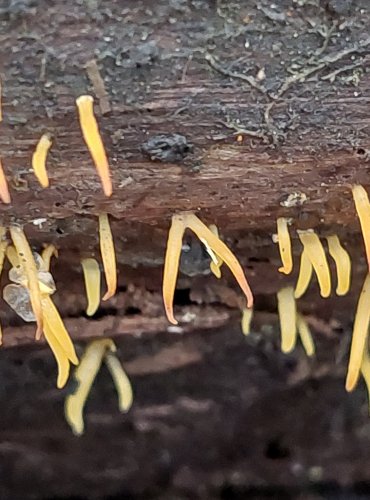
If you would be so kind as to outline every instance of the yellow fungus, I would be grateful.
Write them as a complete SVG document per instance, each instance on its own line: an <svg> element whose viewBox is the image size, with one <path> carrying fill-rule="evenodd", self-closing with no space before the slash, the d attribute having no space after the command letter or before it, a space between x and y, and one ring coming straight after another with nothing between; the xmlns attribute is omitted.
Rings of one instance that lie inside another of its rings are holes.
<svg viewBox="0 0 370 500"><path fill-rule="evenodd" d="M346 390L350 392L354 389L357 383L359 375L365 347L368 336L369 325L370 321L370 274L368 273L364 282L362 290L359 299L354 323L349 361L346 382Z"/></svg>
<svg viewBox="0 0 370 500"><path fill-rule="evenodd" d="M288 226L288 219L283 217L277 219L277 226L278 242L280 254L283 266L279 268L279 272L286 274L290 274L292 272L293 266L292 252L291 243Z"/></svg>
<svg viewBox="0 0 370 500"><path fill-rule="evenodd" d="M307 323L305 319L301 314L297 313L297 328L301 341L306 353L310 357L315 354L315 346L311 332Z"/></svg>
<svg viewBox="0 0 370 500"><path fill-rule="evenodd" d="M14 246L10 245L9 245L6 250L6 256L9 261L14 268L15 268L20 265L17 252Z"/></svg>
<svg viewBox="0 0 370 500"><path fill-rule="evenodd" d="M294 348L296 344L297 334L297 323L296 304L294 296L294 291L293 287L287 287L282 289L277 293L278 305L278 309L281 333L281 346L282 352L287 353L291 352Z"/></svg>
<svg viewBox="0 0 370 500"><path fill-rule="evenodd" d="M53 334L56 338L61 346L67 357L71 362L76 365L78 364L78 360L73 344L61 318L58 311L50 297L45 294L42 298L42 305L43 317L47 322Z"/></svg>
<svg viewBox="0 0 370 500"><path fill-rule="evenodd" d="M295 293L295 298L297 299L304 295L310 283L312 275L313 269L311 262L307 256L307 252L303 249L301 256L300 266L300 270L296 286Z"/></svg>
<svg viewBox="0 0 370 500"><path fill-rule="evenodd" d="M36 339L40 339L43 329L43 320L41 298L40 288L39 283L36 265L33 254L22 228L18 226L11 226L10 231L11 237L17 253L19 261L23 268L27 279L27 287L29 291L32 308L37 322Z"/></svg>
<svg viewBox="0 0 370 500"><path fill-rule="evenodd" d="M368 345L366 345L364 351L361 367L361 373L364 379L367 388L368 396L368 400L369 414L370 416L370 358Z"/></svg>
<svg viewBox="0 0 370 500"><path fill-rule="evenodd" d="M352 187L352 192L355 204L356 209L360 222L366 253L369 270L370 272L370 208L369 199L366 190L360 185L356 185Z"/></svg>
<svg viewBox="0 0 370 500"><path fill-rule="evenodd" d="M337 286L336 291L337 295L345 295L348 291L350 287L351 267L351 260L349 255L347 251L343 248L337 235L332 235L327 237L328 245L329 252L335 262L337 271Z"/></svg>
<svg viewBox="0 0 370 500"><path fill-rule="evenodd" d="M40 184L44 188L49 187L49 181L46 169L46 163L47 155L52 144L51 138L49 134L45 134L41 136L34 153L32 159L32 166L34 173Z"/></svg>
<svg viewBox="0 0 370 500"><path fill-rule="evenodd" d="M131 408L133 400L133 394L131 384L117 357L111 352L107 351L104 360L111 375L117 391L118 395L119 404L119 408L121 412L127 412Z"/></svg>
<svg viewBox="0 0 370 500"><path fill-rule="evenodd" d="M92 385L101 366L104 355L108 349L115 351L115 347L113 341L109 339L100 339L91 342L87 347L81 359L79 366L76 368L74 376L78 384L76 391L72 394L67 396L65 403L65 416L75 435L81 435L84 430L83 410Z"/></svg>
<svg viewBox="0 0 370 500"><path fill-rule="evenodd" d="M88 304L87 306L86 313L89 317L90 316L94 315L98 308L100 303L100 289L101 275L99 265L95 258L86 258L81 261L82 266L83 270Z"/></svg>
<svg viewBox="0 0 370 500"><path fill-rule="evenodd" d="M93 109L93 97L88 95L83 95L76 99L77 108L78 108L80 124L83 136L92 157L101 180L104 192L106 196L111 196L112 192L112 184L110 176L109 165L103 143Z"/></svg>
<svg viewBox="0 0 370 500"><path fill-rule="evenodd" d="M301 242L317 276L320 288L320 295L325 298L329 297L331 290L331 280L329 268L324 249L317 234L310 230L305 231L297 231Z"/></svg>
<svg viewBox="0 0 370 500"><path fill-rule="evenodd" d="M1 160L0 161L0 197L3 202L3 203L10 204L11 202L10 194L9 192L7 180L5 176Z"/></svg>
<svg viewBox="0 0 370 500"><path fill-rule="evenodd" d="M223 263L223 261L219 256L215 256L216 258L216 262L213 258L210 264L210 268L212 273L219 279L221 278L221 267ZM208 226L210 227L209 228L215 236L219 237L218 229L216 225L212 224Z"/></svg>
<svg viewBox="0 0 370 500"><path fill-rule="evenodd" d="M50 269L50 265L51 257L54 256L58 259L58 251L56 247L52 244L48 244L43 250L41 256L43 263L42 268L41 270L45 271L49 271Z"/></svg>
<svg viewBox="0 0 370 500"><path fill-rule="evenodd" d="M212 250L215 255L226 263L234 275L247 298L247 305L250 309L253 305L253 296L244 274L243 270L234 254L230 250L196 215L190 212L183 212L172 217L172 222L168 237L163 279L163 297L167 319L176 326L177 322L173 314L173 300L178 272L182 243L183 234L186 228L192 230L201 241Z"/></svg>
<svg viewBox="0 0 370 500"><path fill-rule="evenodd" d="M99 217L99 225L100 247L107 287L107 291L102 300L106 301L116 293L117 281L116 259L115 254L114 243L110 226L108 216L107 214L101 214Z"/></svg>
<svg viewBox="0 0 370 500"><path fill-rule="evenodd" d="M242 313L242 318L241 323L242 333L246 336L250 334L250 327L252 319L253 313L253 309L249 308L243 308Z"/></svg>
<svg viewBox="0 0 370 500"><path fill-rule="evenodd" d="M54 334L46 318L44 318L44 334L47 342L52 351L57 362L58 367L58 371L57 386L59 389L64 387L68 379L70 370L70 363L68 358L64 350L60 344L58 340Z"/></svg>

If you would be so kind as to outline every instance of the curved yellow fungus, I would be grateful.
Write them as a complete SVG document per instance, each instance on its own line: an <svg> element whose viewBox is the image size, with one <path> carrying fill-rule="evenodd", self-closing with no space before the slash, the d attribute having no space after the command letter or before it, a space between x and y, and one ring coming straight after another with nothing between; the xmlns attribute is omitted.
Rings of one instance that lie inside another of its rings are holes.
<svg viewBox="0 0 370 500"><path fill-rule="evenodd" d="M316 274L319 283L321 296L325 298L329 297L331 290L331 280L329 268L324 249L317 234L313 230L302 231L298 230L297 232L308 258L310 261Z"/></svg>
<svg viewBox="0 0 370 500"><path fill-rule="evenodd" d="M36 339L40 339L43 329L43 320L41 298L40 288L39 283L36 265L33 254L22 228L18 226L10 226L10 234L18 256L19 261L24 270L27 280L27 287L29 291L32 308L37 322Z"/></svg>
<svg viewBox="0 0 370 500"><path fill-rule="evenodd" d="M86 311L86 315L90 316L94 315L98 308L100 303L100 289L101 275L99 265L95 258L91 258L81 259L81 264L83 269L87 299L88 303Z"/></svg>
<svg viewBox="0 0 370 500"><path fill-rule="evenodd" d="M305 319L301 314L297 313L297 327L300 338L303 346L308 357L312 357L315 353L315 346L311 332Z"/></svg>
<svg viewBox="0 0 370 500"><path fill-rule="evenodd" d="M16 268L20 265L17 252L14 246L10 245L9 245L6 250L6 256L10 263L11 263L12 267Z"/></svg>
<svg viewBox="0 0 370 500"><path fill-rule="evenodd" d="M42 262L43 262L41 270L44 271L49 271L50 269L50 265L51 257L54 256L58 259L58 251L56 247L52 244L48 244L43 250L41 254Z"/></svg>
<svg viewBox="0 0 370 500"><path fill-rule="evenodd" d="M58 311L50 297L45 294L42 298L42 308L44 320L47 322L53 334L56 338L61 346L67 357L73 364L78 365L78 359L75 351L74 346L68 333L60 316Z"/></svg>
<svg viewBox="0 0 370 500"><path fill-rule="evenodd" d="M121 412L127 412L131 408L133 401L133 394L131 384L117 357L111 352L107 351L104 360L111 375L117 391L118 395L119 404L119 408Z"/></svg>
<svg viewBox="0 0 370 500"><path fill-rule="evenodd" d="M7 181L3 168L1 160L0 161L0 197L3 202L3 203L10 204L11 200Z"/></svg>
<svg viewBox="0 0 370 500"><path fill-rule="evenodd" d="M346 382L346 390L350 392L354 389L357 383L359 375L365 347L368 336L368 333L370 321L370 274L368 273L364 282L362 290L359 299L354 323L351 346Z"/></svg>
<svg viewBox="0 0 370 500"><path fill-rule="evenodd" d="M351 260L349 255L347 251L343 248L337 235L332 235L327 237L328 246L329 252L335 262L337 271L337 286L336 291L337 295L346 295L350 287L351 269Z"/></svg>
<svg viewBox="0 0 370 500"><path fill-rule="evenodd" d="M296 344L297 334L297 323L296 304L294 296L294 291L293 287L287 287L282 289L277 293L278 309L281 333L281 346L282 352L287 353L291 352L294 348Z"/></svg>
<svg viewBox="0 0 370 500"><path fill-rule="evenodd" d="M47 155L52 144L51 138L49 134L45 134L41 136L34 153L32 159L32 166L34 173L40 184L44 188L49 187L49 181L46 169L46 163Z"/></svg>
<svg viewBox="0 0 370 500"><path fill-rule="evenodd" d="M303 250L301 255L300 266L300 270L295 290L295 298L297 299L303 296L307 289L310 283L312 275L313 269L311 262L309 259L305 250Z"/></svg>
<svg viewBox="0 0 370 500"><path fill-rule="evenodd" d="M370 207L368 195L365 189L360 185L356 185L352 187L352 192L355 204L356 209L360 222L366 253L369 270L370 272Z"/></svg>
<svg viewBox="0 0 370 500"><path fill-rule="evenodd" d="M183 235L187 227L193 231L196 235L217 257L222 259L230 269L246 296L248 309L253 306L253 296L244 274L243 270L235 256L225 244L194 214L190 212L183 212L172 217L172 222L168 237L164 268L163 283L163 297L167 318L173 324L178 324L173 314L173 300L178 272L181 251Z"/></svg>
<svg viewBox="0 0 370 500"><path fill-rule="evenodd" d="M99 217L99 224L100 246L101 253L107 286L107 291L103 297L102 300L106 301L116 293L117 281L116 259L115 254L114 243L110 226L108 216L107 214L101 214Z"/></svg>
<svg viewBox="0 0 370 500"><path fill-rule="evenodd" d="M58 371L57 386L59 389L64 387L68 379L70 370L70 363L68 358L66 354L52 330L47 320L45 318L44 325L44 334L47 342L55 357L58 367Z"/></svg>
<svg viewBox="0 0 370 500"><path fill-rule="evenodd" d="M241 323L242 333L246 336L250 334L250 327L252 319L253 313L253 309L249 308L243 308L242 313L242 318Z"/></svg>
<svg viewBox="0 0 370 500"><path fill-rule="evenodd" d="M80 124L83 136L95 164L99 176L101 180L104 192L106 196L111 196L112 192L112 184L110 174L108 161L96 119L94 115L93 104L93 97L89 95L83 95L76 99L77 108L78 108Z"/></svg>
<svg viewBox="0 0 370 500"><path fill-rule="evenodd" d="M279 268L279 272L286 274L290 274L292 272L293 266L292 252L291 241L288 226L288 219L283 217L277 219L277 226L278 242L280 254L283 266Z"/></svg>
<svg viewBox="0 0 370 500"><path fill-rule="evenodd" d="M115 347L113 341L109 339L100 339L91 342L87 347L82 357L79 365L75 371L74 376L78 384L75 392L67 397L65 401L65 416L75 435L81 435L84 430L83 410L92 385L101 366L103 358L107 350L115 351Z"/></svg>
<svg viewBox="0 0 370 500"><path fill-rule="evenodd" d="M221 267L223 263L223 261L219 256L215 256L216 260L212 259L212 255L211 257L212 261L211 260L210 267L211 271L219 280L221 277ZM219 234L217 226L215 224L211 224L210 226L209 224L209 228L216 237L219 237Z"/></svg>

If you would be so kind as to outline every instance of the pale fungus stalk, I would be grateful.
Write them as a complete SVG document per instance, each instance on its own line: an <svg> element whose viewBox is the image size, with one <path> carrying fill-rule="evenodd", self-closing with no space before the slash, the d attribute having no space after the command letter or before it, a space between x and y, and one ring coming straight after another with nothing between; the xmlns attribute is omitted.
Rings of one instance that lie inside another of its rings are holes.
<svg viewBox="0 0 370 500"><path fill-rule="evenodd" d="M115 351L115 347L113 341L109 339L100 339L91 342L87 347L82 357L79 366L75 369L74 377L78 384L77 388L73 394L67 396L65 403L65 416L75 435L81 435L84 430L83 410L88 396L90 392L92 385L101 366L105 354L107 350Z"/></svg>
<svg viewBox="0 0 370 500"><path fill-rule="evenodd" d="M296 304L294 296L294 291L293 287L287 287L282 289L277 293L278 307L281 335L281 346L282 352L287 353L291 352L294 348L296 344L297 334L297 321Z"/></svg>
<svg viewBox="0 0 370 500"><path fill-rule="evenodd" d="M111 196L112 192L112 184L110 174L108 161L96 119L94 115L93 104L93 97L89 95L83 95L76 99L76 102L79 114L80 125L84 139L92 157L103 186L103 190L106 196Z"/></svg>
<svg viewBox="0 0 370 500"><path fill-rule="evenodd" d="M280 254L283 266L279 268L279 272L286 274L290 274L293 268L292 249L290 236L288 226L289 219L282 217L277 219L277 228L278 242Z"/></svg>
<svg viewBox="0 0 370 500"><path fill-rule="evenodd" d="M68 379L70 370L70 362L64 350L60 344L58 340L54 334L47 320L45 318L44 325L44 334L47 342L54 355L58 366L58 370L57 387L60 389L64 387Z"/></svg>
<svg viewBox="0 0 370 500"><path fill-rule="evenodd" d="M295 298L297 299L303 296L307 289L310 283L312 276L313 268L311 262L307 256L307 252L303 249L302 254L301 252L300 269L298 279L296 284L295 293Z"/></svg>
<svg viewBox="0 0 370 500"><path fill-rule="evenodd" d="M221 267L223 263L223 260L218 256L216 256L216 261L211 257L212 260L210 264L210 268L212 273L219 279L221 278ZM215 224L211 224L210 226L209 224L209 228L215 236L219 238L219 234L217 226Z"/></svg>
<svg viewBox="0 0 370 500"><path fill-rule="evenodd" d="M9 245L6 250L6 256L10 263L11 263L12 267L16 268L20 265L17 252L14 246L10 245Z"/></svg>
<svg viewBox="0 0 370 500"><path fill-rule="evenodd" d="M52 244L48 244L43 250L41 255L43 263L42 269L41 270L45 271L49 271L50 269L50 264L52 255L53 256L57 258L58 258L58 251L56 247Z"/></svg>
<svg viewBox="0 0 370 500"><path fill-rule="evenodd" d="M242 333L246 336L250 334L250 327L253 315L253 309L251 308L243 308L242 311L242 316L241 325Z"/></svg>
<svg viewBox="0 0 370 500"><path fill-rule="evenodd" d="M34 153L32 159L32 166L34 173L40 184L43 188L47 188L49 185L49 181L46 168L46 161L49 150L52 144L51 138L49 134L45 134L41 136Z"/></svg>
<svg viewBox="0 0 370 500"><path fill-rule="evenodd" d="M311 332L309 327L305 319L301 314L297 313L297 328L301 341L306 353L310 357L315 354L315 346Z"/></svg>
<svg viewBox="0 0 370 500"><path fill-rule="evenodd" d="M131 384L125 372L122 367L120 362L114 353L107 351L105 355L105 362L114 382L118 396L119 408L121 412L127 412L131 408L133 401L133 394Z"/></svg>
<svg viewBox="0 0 370 500"><path fill-rule="evenodd" d="M368 400L369 416L370 414L370 360L369 349L367 343L366 344L363 356L361 367L361 373L366 385L368 394Z"/></svg>
<svg viewBox="0 0 370 500"><path fill-rule="evenodd" d="M87 299L87 305L86 314L89 316L93 316L97 310L99 306L100 302L100 295L101 275L99 265L95 258L91 258L81 259L81 264L83 269Z"/></svg>
<svg viewBox="0 0 370 500"><path fill-rule="evenodd" d="M329 297L331 290L331 280L329 268L324 249L317 234L310 230L305 231L297 231L301 242L317 276L319 284L321 296L325 298Z"/></svg>
<svg viewBox="0 0 370 500"><path fill-rule="evenodd" d="M368 337L368 333L370 321L370 274L367 274L359 299L354 323L349 361L346 382L346 390L350 392L354 389L357 383L359 375L365 347Z"/></svg>
<svg viewBox="0 0 370 500"><path fill-rule="evenodd" d="M32 308L37 322L36 339L40 339L43 329L43 319L40 289L36 265L33 254L22 228L18 226L11 226L10 231L11 237L17 252L19 263L23 267L27 281L27 287L29 291Z"/></svg>
<svg viewBox="0 0 370 500"><path fill-rule="evenodd" d="M360 222L366 253L369 270L370 272L370 207L368 195L365 189L360 185L356 185L352 187L352 192L355 204L356 209Z"/></svg>
<svg viewBox="0 0 370 500"><path fill-rule="evenodd" d="M11 199L10 195L7 181L3 168L1 160L0 161L0 197L4 204L9 204L11 203Z"/></svg>
<svg viewBox="0 0 370 500"><path fill-rule="evenodd" d="M341 296L347 294L350 287L351 267L351 260L349 255L347 251L343 248L337 235L332 235L327 237L329 253L332 257L335 262L337 271L337 284L336 293Z"/></svg>
<svg viewBox="0 0 370 500"><path fill-rule="evenodd" d="M116 293L117 283L117 275L115 251L113 238L107 214L101 214L99 217L99 225L100 247L107 287L107 291L101 300L105 301L112 297Z"/></svg>

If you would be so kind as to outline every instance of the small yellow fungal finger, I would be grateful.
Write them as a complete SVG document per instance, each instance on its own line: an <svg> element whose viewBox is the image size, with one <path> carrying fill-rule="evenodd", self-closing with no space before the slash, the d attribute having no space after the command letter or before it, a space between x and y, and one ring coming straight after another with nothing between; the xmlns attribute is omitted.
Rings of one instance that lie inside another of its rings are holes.
<svg viewBox="0 0 370 500"><path fill-rule="evenodd" d="M133 401L133 393L130 381L119 361L115 354L111 352L107 352L105 355L105 361L108 369L111 375L116 388L118 394L119 404L119 408L121 412L127 412L131 408Z"/></svg>
<svg viewBox="0 0 370 500"><path fill-rule="evenodd" d="M223 260L218 256L216 256L217 262L215 262L212 258L212 262L210 264L210 268L212 273L219 279L221 278L221 267L223 263ZM214 224L210 224L209 227L213 234L219 238L218 227Z"/></svg>
<svg viewBox="0 0 370 500"><path fill-rule="evenodd" d="M9 245L6 250L6 256L10 263L11 263L12 267L16 268L20 265L17 252L14 246Z"/></svg>
<svg viewBox="0 0 370 500"><path fill-rule="evenodd" d="M63 388L68 380L70 369L70 363L68 358L64 350L60 344L58 340L54 334L46 318L44 318L44 334L47 342L52 351L57 362L58 368L57 388Z"/></svg>
<svg viewBox="0 0 370 500"><path fill-rule="evenodd" d="M349 392L353 390L357 384L365 347L368 336L369 325L370 321L370 274L367 274L359 299L354 323L351 346L346 382L346 390Z"/></svg>
<svg viewBox="0 0 370 500"><path fill-rule="evenodd" d="M204 239L216 255L221 258L230 269L247 298L247 307L250 308L253 306L253 296L250 288L242 268L236 257L226 245L216 236L212 232L194 213L185 213L185 225L194 232L200 240Z"/></svg>
<svg viewBox="0 0 370 500"><path fill-rule="evenodd" d="M5 176L1 160L0 161L0 197L3 202L3 203L10 204L11 202L10 194L9 192L7 180Z"/></svg>
<svg viewBox="0 0 370 500"><path fill-rule="evenodd" d="M95 258L87 258L82 260L81 261L84 275L85 285L88 303L86 311L86 315L90 316L94 315L98 308L100 303L100 287L101 275L99 265Z"/></svg>
<svg viewBox="0 0 370 500"><path fill-rule="evenodd" d="M315 346L311 332L307 323L305 319L301 314L297 313L297 327L298 331L301 341L306 353L310 357L315 354Z"/></svg>
<svg viewBox="0 0 370 500"><path fill-rule="evenodd" d="M283 217L277 219L277 228L279 249L282 262L283 266L279 268L279 272L286 274L290 274L292 272L293 266L292 252L291 241L288 226L288 219Z"/></svg>
<svg viewBox="0 0 370 500"><path fill-rule="evenodd" d="M174 317L173 310L173 301L178 273L180 257L182 246L182 240L186 226L185 225L185 220L182 214L172 216L172 221L168 236L165 259L163 279L163 286L162 291L164 304L167 317L170 322L175 325L179 323L177 321Z"/></svg>
<svg viewBox="0 0 370 500"><path fill-rule="evenodd" d="M253 313L253 309L249 308L243 308L242 313L242 319L241 323L242 333L246 336L250 334L250 327L252 319Z"/></svg>
<svg viewBox="0 0 370 500"><path fill-rule="evenodd" d="M278 309L281 333L281 346L282 352L287 353L291 352L294 348L296 344L297 334L297 321L296 304L294 296L294 291L293 287L287 287L282 289L277 293Z"/></svg>
<svg viewBox="0 0 370 500"><path fill-rule="evenodd" d="M49 271L50 269L50 265L51 257L54 256L58 259L58 251L56 247L52 244L48 244L43 250L41 256L43 263L41 271Z"/></svg>
<svg viewBox="0 0 370 500"><path fill-rule="evenodd" d="M310 283L312 275L313 269L311 262L307 256L307 252L303 249L301 256L300 266L300 270L296 286L295 293L295 298L297 299L303 296L307 289Z"/></svg>
<svg viewBox="0 0 370 500"><path fill-rule="evenodd" d="M73 344L56 307L50 297L46 295L42 297L42 304L43 316L47 321L50 328L53 334L56 338L63 349L66 355L71 362L76 365L78 364L78 359Z"/></svg>
<svg viewBox="0 0 370 500"><path fill-rule="evenodd" d="M92 157L101 180L104 192L106 196L111 196L112 192L112 184L110 176L109 165L103 143L93 109L93 97L88 95L83 95L76 99L76 102L79 114L80 125L84 139Z"/></svg>
<svg viewBox="0 0 370 500"><path fill-rule="evenodd" d="M331 290L331 280L329 268L324 249L317 234L311 230L303 231L298 230L297 233L311 263L316 274L319 283L321 296L325 298L329 297Z"/></svg>
<svg viewBox="0 0 370 500"><path fill-rule="evenodd" d="M68 395L65 401L65 416L75 435L81 435L84 430L83 410L92 385L100 368L104 356L107 350L112 348L113 342L109 339L99 339L91 342L87 347L82 357L79 366L75 369L74 377L79 384L74 394Z"/></svg>
<svg viewBox="0 0 370 500"><path fill-rule="evenodd" d="M11 237L17 252L19 262L24 270L27 280L27 287L29 291L31 304L36 320L37 324L36 339L40 339L43 329L43 319L40 289L36 265L33 254L22 228L18 226L11 226L10 231Z"/></svg>
<svg viewBox="0 0 370 500"><path fill-rule="evenodd" d="M356 185L352 187L352 192L355 204L356 209L360 222L366 253L369 270L370 272L370 208L369 199L366 190L360 185Z"/></svg>
<svg viewBox="0 0 370 500"><path fill-rule="evenodd" d="M337 235L332 235L327 237L328 245L329 252L336 264L337 274L337 287L336 291L337 295L346 295L350 287L351 267L351 260L349 255L347 251L343 248Z"/></svg>
<svg viewBox="0 0 370 500"><path fill-rule="evenodd" d="M49 134L45 134L41 136L34 153L32 159L32 166L34 173L40 184L44 188L49 187L49 181L46 169L46 161L48 152L52 144L51 138Z"/></svg>
<svg viewBox="0 0 370 500"><path fill-rule="evenodd" d="M100 214L99 219L100 247L107 286L107 291L101 300L105 301L112 297L116 293L117 281L116 259L115 254L114 243L110 226L108 216L107 214Z"/></svg>

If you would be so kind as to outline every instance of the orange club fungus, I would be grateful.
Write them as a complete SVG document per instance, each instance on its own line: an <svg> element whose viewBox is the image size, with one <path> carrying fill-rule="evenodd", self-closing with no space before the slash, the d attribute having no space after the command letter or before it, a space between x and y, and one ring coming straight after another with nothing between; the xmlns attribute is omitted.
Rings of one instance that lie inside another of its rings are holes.
<svg viewBox="0 0 370 500"><path fill-rule="evenodd" d="M292 272L293 266L292 252L291 241L288 227L289 219L282 217L277 219L277 237L281 259L283 264L283 266L279 268L279 272L286 274L290 274Z"/></svg>
<svg viewBox="0 0 370 500"><path fill-rule="evenodd" d="M49 150L52 144L51 138L49 134L43 134L40 139L33 154L32 161L32 166L34 173L40 184L43 188L47 188L49 185L49 181L46 168L46 161Z"/></svg>
<svg viewBox="0 0 370 500"><path fill-rule="evenodd" d="M345 295L348 293L350 287L351 271L351 261L350 257L348 253L343 247L337 235L331 235L327 237L329 253L335 262L336 266L337 274L337 283L336 294L340 296Z"/></svg>
<svg viewBox="0 0 370 500"><path fill-rule="evenodd" d="M172 223L169 232L165 259L162 290L165 309L168 320L173 324L178 324L173 313L173 301L177 278L179 267L179 263L182 246L182 241L184 233L187 228L194 232L197 237L219 258L228 266L236 279L247 298L247 308L253 307L253 296L241 266L235 256L225 244L192 212L183 212L172 217Z"/></svg>
<svg viewBox="0 0 370 500"><path fill-rule="evenodd" d="M107 291L101 300L105 301L112 297L116 293L117 283L117 275L115 251L113 238L109 222L108 214L101 214L99 217L99 225L100 247L107 287Z"/></svg>
<svg viewBox="0 0 370 500"><path fill-rule="evenodd" d="M81 259L81 263L83 270L87 300L87 305L86 314L90 316L94 315L98 308L100 303L100 298L101 276L99 265L96 259L91 258Z"/></svg>

